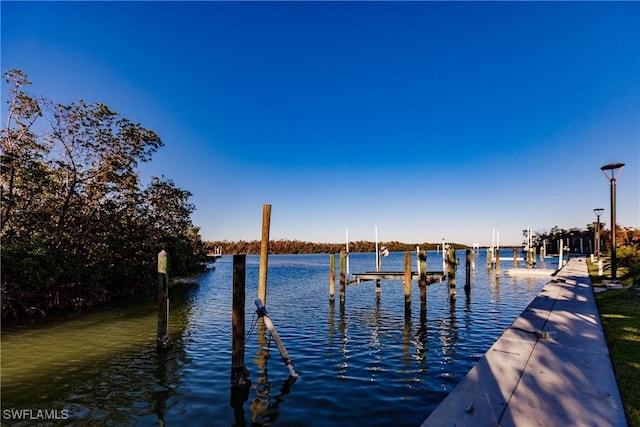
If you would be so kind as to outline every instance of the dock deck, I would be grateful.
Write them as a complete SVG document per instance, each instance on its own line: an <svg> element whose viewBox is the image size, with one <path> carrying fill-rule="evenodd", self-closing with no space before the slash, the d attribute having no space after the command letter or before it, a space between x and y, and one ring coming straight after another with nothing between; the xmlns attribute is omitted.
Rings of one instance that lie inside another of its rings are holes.
<svg viewBox="0 0 640 427"><path fill-rule="evenodd" d="M572 260L548 283L531 303L424 422L421 427L454 426L627 426L626 420L585 261L583 258Z"/></svg>
<svg viewBox="0 0 640 427"><path fill-rule="evenodd" d="M403 280L405 273L401 271L382 271L378 272L373 272L357 273L353 274L354 280L352 283L360 283L364 281L379 280ZM441 271L435 271L429 272L429 270L426 274L428 284L439 282L444 280L444 273ZM418 272L411 271L411 280L418 280L420 277Z"/></svg>

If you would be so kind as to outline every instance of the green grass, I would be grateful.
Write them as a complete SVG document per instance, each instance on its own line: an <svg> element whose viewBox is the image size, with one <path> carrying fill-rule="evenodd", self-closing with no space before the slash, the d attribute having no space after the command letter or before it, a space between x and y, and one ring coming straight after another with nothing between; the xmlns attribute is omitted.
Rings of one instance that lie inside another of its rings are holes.
<svg viewBox="0 0 640 427"><path fill-rule="evenodd" d="M640 283L640 269L633 267L625 271L620 271L621 282L629 287L622 289L596 293L596 300L600 314L614 370L619 387L629 427L640 427L640 290L630 285L634 283ZM597 265L589 265L589 272L594 286L601 286L602 280L597 275ZM603 278L607 279L606 272Z"/></svg>

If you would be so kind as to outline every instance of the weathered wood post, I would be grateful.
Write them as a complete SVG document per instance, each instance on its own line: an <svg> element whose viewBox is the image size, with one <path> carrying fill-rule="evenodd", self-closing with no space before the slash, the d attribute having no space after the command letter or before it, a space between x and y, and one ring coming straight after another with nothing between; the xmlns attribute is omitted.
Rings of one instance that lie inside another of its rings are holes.
<svg viewBox="0 0 640 427"><path fill-rule="evenodd" d="M496 248L495 259L495 269L498 270L500 269L500 249L498 248Z"/></svg>
<svg viewBox="0 0 640 427"><path fill-rule="evenodd" d="M157 333L157 349L166 350L172 345L168 334L168 318L169 310L168 287L168 276L167 272L168 268L168 253L163 249L158 255L157 265L158 273L158 292L157 296L158 304Z"/></svg>
<svg viewBox="0 0 640 427"><path fill-rule="evenodd" d="M405 310L405 314L410 316L411 310L411 280L412 276L411 263L411 253L406 250L404 260L404 290Z"/></svg>
<svg viewBox="0 0 640 427"><path fill-rule="evenodd" d="M517 268L518 266L517 253L517 249L514 248L513 251L513 268Z"/></svg>
<svg viewBox="0 0 640 427"><path fill-rule="evenodd" d="M449 285L449 298L451 303L454 303L456 299L456 267L457 261L455 253L455 249L453 245L450 245L448 252L448 260L447 267L448 273L447 273Z"/></svg>
<svg viewBox="0 0 640 427"><path fill-rule="evenodd" d="M329 287L330 300L334 300L335 288L335 254L330 252L329 257L329 262L330 266L329 279L330 289Z"/></svg>
<svg viewBox="0 0 640 427"><path fill-rule="evenodd" d="M465 268L466 266L465 287L465 292L469 293L471 287L470 283L471 279L471 271L472 257L471 250L467 248L466 253L466 261Z"/></svg>
<svg viewBox="0 0 640 427"><path fill-rule="evenodd" d="M426 300L427 294L426 290L427 284L427 254L426 250L419 251L420 278L419 280L420 296L420 307L421 319L424 314L426 318L427 303Z"/></svg>
<svg viewBox="0 0 640 427"><path fill-rule="evenodd" d="M558 269L561 269L564 265L563 248L563 244L561 240L560 242L558 260Z"/></svg>
<svg viewBox="0 0 640 427"><path fill-rule="evenodd" d="M477 250L472 250L472 271L475 272L476 270L476 260Z"/></svg>
<svg viewBox="0 0 640 427"><path fill-rule="evenodd" d="M237 254L233 256L233 279L232 302L232 350L231 373L231 384L232 388L239 387L247 387L250 385L249 374L246 368L244 359L245 351L245 298L246 254Z"/></svg>
<svg viewBox="0 0 640 427"><path fill-rule="evenodd" d="M342 305L345 301L346 297L346 276L345 272L346 264L346 255L344 250L340 250L340 255L340 301Z"/></svg>
<svg viewBox="0 0 640 427"><path fill-rule="evenodd" d="M269 252L269 242L270 224L271 208L271 204L265 204L263 207L261 246L259 271L258 298L266 304L267 286L268 254Z"/></svg>
<svg viewBox="0 0 640 427"><path fill-rule="evenodd" d="M493 260L493 248L487 248L486 253L487 269L491 269Z"/></svg>

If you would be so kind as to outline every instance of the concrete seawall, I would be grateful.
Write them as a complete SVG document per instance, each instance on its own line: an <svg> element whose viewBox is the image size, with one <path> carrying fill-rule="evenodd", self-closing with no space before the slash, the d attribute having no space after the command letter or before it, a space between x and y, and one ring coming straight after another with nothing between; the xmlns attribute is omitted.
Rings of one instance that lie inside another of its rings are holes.
<svg viewBox="0 0 640 427"><path fill-rule="evenodd" d="M624 411L611 363L585 260L580 258L572 260L548 283L531 303L427 419L421 427L447 426L627 426Z"/></svg>

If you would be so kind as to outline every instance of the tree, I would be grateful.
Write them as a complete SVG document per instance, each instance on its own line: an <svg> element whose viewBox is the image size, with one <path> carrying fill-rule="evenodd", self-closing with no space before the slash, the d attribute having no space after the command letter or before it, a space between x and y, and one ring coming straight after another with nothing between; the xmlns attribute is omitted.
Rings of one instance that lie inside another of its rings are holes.
<svg viewBox="0 0 640 427"><path fill-rule="evenodd" d="M191 193L178 188L169 180L154 178L147 188L143 188L137 174L138 164L151 160L152 154L164 144L155 132L125 118L102 103L88 104L81 100L68 105L57 104L45 99L31 96L23 90L30 84L23 72L11 69L4 77L10 85L8 100L8 119L1 133L2 243L2 279L3 315L17 315L33 310L45 313L52 308L94 304L116 296L148 291L153 280L155 255L162 249L169 251L174 261L172 272L177 275L188 273L197 267L202 245L198 230L191 222L190 216L195 207L188 202Z"/></svg>

